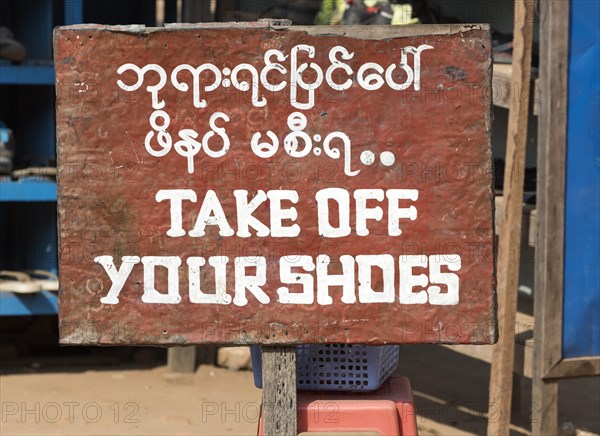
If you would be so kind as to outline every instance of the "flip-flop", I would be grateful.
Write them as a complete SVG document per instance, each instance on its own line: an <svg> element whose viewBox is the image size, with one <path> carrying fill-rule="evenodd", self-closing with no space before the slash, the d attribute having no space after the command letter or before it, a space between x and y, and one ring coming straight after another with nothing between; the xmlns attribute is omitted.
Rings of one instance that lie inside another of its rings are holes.
<svg viewBox="0 0 600 436"><path fill-rule="evenodd" d="M12 176L15 178L34 177L36 176L51 179L55 179L57 174L57 167L29 167L13 171Z"/></svg>
<svg viewBox="0 0 600 436"><path fill-rule="evenodd" d="M32 281L40 286L42 290L54 291L58 291L59 287L59 284L57 275L45 270L27 270L26 272L30 277Z"/></svg>
<svg viewBox="0 0 600 436"><path fill-rule="evenodd" d="M0 271L0 291L26 294L29 293L34 293L42 291L42 286L31 278L29 275L23 272L11 271Z"/></svg>

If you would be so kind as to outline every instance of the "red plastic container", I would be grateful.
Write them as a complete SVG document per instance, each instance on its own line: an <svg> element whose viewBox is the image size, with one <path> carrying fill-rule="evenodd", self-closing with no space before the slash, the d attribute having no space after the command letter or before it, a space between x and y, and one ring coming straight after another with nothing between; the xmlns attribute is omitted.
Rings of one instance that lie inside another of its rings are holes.
<svg viewBox="0 0 600 436"><path fill-rule="evenodd" d="M298 433L309 432L352 432L352 434L414 436L418 435L416 420L416 413L409 380L405 377L392 377L376 391L360 393L354 392L329 392L299 391L297 400L298 416ZM259 436L264 435L262 409L257 432Z"/></svg>

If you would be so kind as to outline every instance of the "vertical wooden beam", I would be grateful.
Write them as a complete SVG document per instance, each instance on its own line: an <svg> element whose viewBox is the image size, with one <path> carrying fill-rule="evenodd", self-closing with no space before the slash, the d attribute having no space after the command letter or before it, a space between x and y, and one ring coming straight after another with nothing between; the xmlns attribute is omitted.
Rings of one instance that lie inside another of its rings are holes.
<svg viewBox="0 0 600 436"><path fill-rule="evenodd" d="M499 237L498 274L498 295L500 338L493 351L490 380L490 403L489 415L498 417L488 423L487 435L508 435L510 427L513 371L514 367L515 333L519 269L519 255L514 258L510 254L520 252L525 163L525 155L529 109L530 81L534 10L534 0L515 0L515 16L513 44L512 82L516 86L510 103L503 193L504 201L503 219Z"/></svg>
<svg viewBox="0 0 600 436"><path fill-rule="evenodd" d="M264 422L265 436L297 436L297 409L296 386L296 355L294 346L262 346L262 359L263 395L262 403Z"/></svg>
<svg viewBox="0 0 600 436"><path fill-rule="evenodd" d="M545 376L562 358L562 317L563 289L565 178L568 81L569 43L569 1L544 1L540 3L541 11L540 36L540 73L541 103L538 121L538 147L537 224L536 271L534 301L535 330L534 335L534 363L532 385L532 434L558 434L558 381L543 380Z"/></svg>
<svg viewBox="0 0 600 436"><path fill-rule="evenodd" d="M168 349L167 364L169 371L175 373L194 373L196 368L196 347L191 346L189 347L173 347Z"/></svg>
<svg viewBox="0 0 600 436"><path fill-rule="evenodd" d="M559 434L558 427L558 380L544 380L536 375L536 367L539 362L534 362L534 377L532 381L532 394L531 419L532 435L555 435Z"/></svg>

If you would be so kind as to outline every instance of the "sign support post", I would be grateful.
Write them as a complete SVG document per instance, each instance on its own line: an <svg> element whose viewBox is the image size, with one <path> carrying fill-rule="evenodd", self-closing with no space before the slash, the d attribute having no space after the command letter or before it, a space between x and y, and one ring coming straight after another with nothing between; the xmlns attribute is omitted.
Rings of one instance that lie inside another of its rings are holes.
<svg viewBox="0 0 600 436"><path fill-rule="evenodd" d="M262 346L263 397L262 402L264 421L264 436L297 435L296 368L296 361L295 346Z"/></svg>
<svg viewBox="0 0 600 436"><path fill-rule="evenodd" d="M167 364L170 372L177 373L194 373L196 366L196 347L172 347L168 349Z"/></svg>

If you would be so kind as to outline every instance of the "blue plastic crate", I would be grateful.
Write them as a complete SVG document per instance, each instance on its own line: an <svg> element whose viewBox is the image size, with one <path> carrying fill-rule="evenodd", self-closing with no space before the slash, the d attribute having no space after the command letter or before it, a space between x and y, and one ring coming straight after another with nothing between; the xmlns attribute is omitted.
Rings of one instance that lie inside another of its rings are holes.
<svg viewBox="0 0 600 436"><path fill-rule="evenodd" d="M399 355L399 346L394 345L376 346L349 344L332 344L320 345L307 344L296 346L297 380L297 390L348 391L370 391L378 389L396 369ZM262 389L262 354L260 345L250 346L252 361L255 386Z"/></svg>

